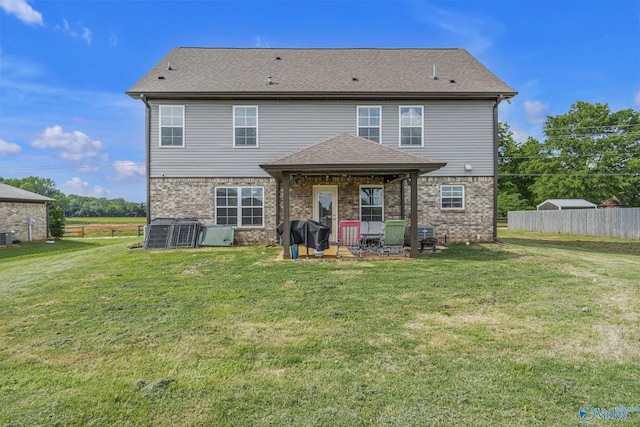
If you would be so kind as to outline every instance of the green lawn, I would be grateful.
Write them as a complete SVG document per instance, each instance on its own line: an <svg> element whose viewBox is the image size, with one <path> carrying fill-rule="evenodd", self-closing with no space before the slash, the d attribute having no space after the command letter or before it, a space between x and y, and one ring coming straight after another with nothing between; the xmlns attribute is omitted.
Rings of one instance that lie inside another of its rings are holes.
<svg viewBox="0 0 640 427"><path fill-rule="evenodd" d="M66 217L66 226L73 226L92 225L96 224L100 225L127 224L135 224L146 225L146 217Z"/></svg>
<svg viewBox="0 0 640 427"><path fill-rule="evenodd" d="M631 242L501 231L502 244L453 245L447 250L412 261L275 261L280 248L250 247L208 248L155 251L126 248L137 239L66 239L47 254L34 250L11 256L14 247L0 250L0 426L104 426L207 426L216 425L405 426L428 425L554 426L581 425L578 411L583 404L601 408L640 406L640 333L638 326L640 307L640 244ZM640 424L640 413L628 414L629 425Z"/></svg>

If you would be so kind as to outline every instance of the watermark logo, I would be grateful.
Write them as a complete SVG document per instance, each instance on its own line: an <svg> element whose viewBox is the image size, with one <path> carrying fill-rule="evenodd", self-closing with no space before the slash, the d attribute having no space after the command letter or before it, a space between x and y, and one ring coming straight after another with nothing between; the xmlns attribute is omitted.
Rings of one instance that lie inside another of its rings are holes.
<svg viewBox="0 0 640 427"><path fill-rule="evenodd" d="M604 420L617 420L626 421L627 417L630 412L640 412L640 407L623 407L621 406L609 408L597 408L590 405L584 405L580 408L579 413L580 419L585 422L590 422L595 419Z"/></svg>

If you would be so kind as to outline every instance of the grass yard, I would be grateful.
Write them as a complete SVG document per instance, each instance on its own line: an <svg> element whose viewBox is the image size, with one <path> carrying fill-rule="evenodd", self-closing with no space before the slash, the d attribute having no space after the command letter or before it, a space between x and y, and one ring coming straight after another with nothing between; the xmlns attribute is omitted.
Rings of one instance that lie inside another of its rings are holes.
<svg viewBox="0 0 640 427"><path fill-rule="evenodd" d="M66 217L66 226L100 225L129 225L133 224L146 225L146 217Z"/></svg>
<svg viewBox="0 0 640 427"><path fill-rule="evenodd" d="M125 248L139 239L80 239L57 242L49 252L17 248L24 252L9 256L16 247L0 250L0 426L209 426L213 425L428 426L555 426L582 425L578 412L583 404L601 408L640 406L640 331L638 327L640 308L640 243L510 232L500 234L504 244L452 245L450 249L412 261L275 261L279 248L249 247L210 248L151 251ZM640 413L628 413L629 425L640 424Z"/></svg>

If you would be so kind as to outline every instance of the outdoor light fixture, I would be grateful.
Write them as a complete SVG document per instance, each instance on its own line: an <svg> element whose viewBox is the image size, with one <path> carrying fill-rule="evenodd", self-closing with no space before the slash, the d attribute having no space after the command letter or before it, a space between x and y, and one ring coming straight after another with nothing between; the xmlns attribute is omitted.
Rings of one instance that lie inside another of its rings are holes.
<svg viewBox="0 0 640 427"><path fill-rule="evenodd" d="M465 170L468 172L472 171L472 165L470 164L465 164Z"/></svg>

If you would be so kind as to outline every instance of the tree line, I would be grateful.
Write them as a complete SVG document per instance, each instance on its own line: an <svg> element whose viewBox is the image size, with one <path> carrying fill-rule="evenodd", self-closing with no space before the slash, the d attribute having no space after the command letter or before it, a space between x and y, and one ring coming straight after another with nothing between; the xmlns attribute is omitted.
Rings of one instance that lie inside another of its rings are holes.
<svg viewBox="0 0 640 427"><path fill-rule="evenodd" d="M612 112L607 104L579 102L572 105L567 113L556 116L548 116L543 126L544 142L531 137L522 143L516 142L508 125L504 123L499 124L498 216L505 217L508 211L532 209L547 199L584 199L598 205L603 204L631 207L640 207L640 114L632 109L628 109Z"/></svg>
<svg viewBox="0 0 640 427"><path fill-rule="evenodd" d="M54 181L48 178L30 176L25 178L0 178L0 182L31 192L56 199L56 202L51 205L54 207L58 206L63 210L65 217L144 217L146 214L146 204L126 201L122 198L110 199L75 195L75 194L66 195L56 188Z"/></svg>

